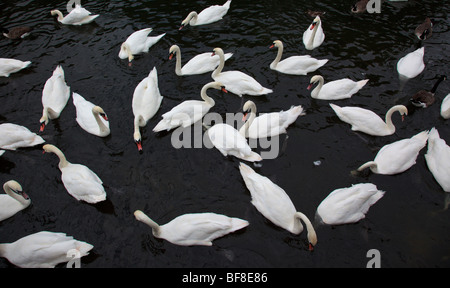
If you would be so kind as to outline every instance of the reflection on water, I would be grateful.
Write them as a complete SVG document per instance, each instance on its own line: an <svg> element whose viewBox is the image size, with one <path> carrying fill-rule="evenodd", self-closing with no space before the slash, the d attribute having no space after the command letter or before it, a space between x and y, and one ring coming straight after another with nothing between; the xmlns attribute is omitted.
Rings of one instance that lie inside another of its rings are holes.
<svg viewBox="0 0 450 288"><path fill-rule="evenodd" d="M229 12L222 21L205 26L177 28L188 13L222 1L82 1L85 8L101 16L94 23L79 27L64 26L49 14L52 9L65 10L65 1L21 1L0 3L0 21L5 27L33 26L33 34L22 41L0 40L0 56L32 61L31 67L0 81L0 121L19 124L37 132L42 111L41 99L43 86L57 65L63 65L70 89L102 107L110 119L111 135L103 139L88 134L75 122L75 108L70 98L59 119L50 121L43 136L46 141L59 147L70 161L86 165L98 174L104 183L109 201L98 206L77 202L63 188L56 158L43 156L39 147L7 152L0 157L0 182L14 179L20 182L32 199L32 206L0 224L0 243L9 242L40 230L64 232L94 245L93 255L81 262L82 267L366 267L366 251L377 248L381 253L381 267L449 267L448 229L448 199L427 168L422 151L413 167L404 173L393 176L367 174L354 177L350 172L374 157L382 146L433 127L437 128L442 138L450 143L449 124L439 116L440 103L449 90L448 82L443 82L436 93L437 102L426 110L412 109L405 121L395 116L396 134L385 137L373 137L351 131L349 126L338 119L326 101L312 99L307 88L311 75L320 74L328 81L347 77L353 80L369 79L368 84L350 99L338 101L340 106L358 106L372 110L381 116L394 104L408 104L409 98L420 89L432 87L437 75L448 74L449 22L447 16L449 6L440 1L382 2L381 13L350 14L351 1L233 1ZM369 211L365 219L356 224L329 227L315 223L319 242L312 254L307 247L306 234L293 235L269 222L255 209L239 173L237 159L224 157L215 149L175 149L171 144L171 133L154 134L152 130L163 114L182 101L199 98L201 86L212 80L210 74L180 77L175 75L175 61L168 61L169 49L172 44L180 45L184 62L197 54L218 47L235 54L226 63L224 70L238 70L249 74L275 92L263 97L239 97L217 91L209 92L216 102L211 111L221 115L240 112L245 101L251 98L262 113L285 110L294 105L303 105L307 113L288 128L288 135L280 137L279 157L261 162L255 171L273 180L288 193L297 209L313 220L316 207L332 190L363 182L372 182L387 193ZM132 215L135 209L143 210L159 223L165 223L182 214L193 212L215 212L248 220L251 224L245 229L216 240L213 247L181 247L153 237L149 228L136 221ZM141 131L145 152L139 155L133 140L133 116L131 104L134 87L157 66L159 87L164 99L158 112ZM284 42L284 57L307 54L319 59L330 59L327 64L308 76L283 75L268 68L277 54L268 48L276 38ZM152 36L167 33L148 53L136 56L132 66L117 57L121 44L133 31L153 27ZM396 70L396 62L419 45L425 46L425 69L417 78L401 81ZM305 12L309 9L327 12L322 17L325 41L319 48L309 51L304 48L301 36L313 19ZM414 36L414 28L427 16L435 21L432 38L421 42ZM11 267L5 259L0 259L0 267Z"/></svg>

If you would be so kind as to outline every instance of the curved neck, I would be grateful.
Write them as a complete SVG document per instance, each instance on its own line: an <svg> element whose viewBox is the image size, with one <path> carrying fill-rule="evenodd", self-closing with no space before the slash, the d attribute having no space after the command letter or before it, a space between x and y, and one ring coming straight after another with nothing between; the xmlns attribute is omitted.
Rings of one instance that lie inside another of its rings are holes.
<svg viewBox="0 0 450 288"><path fill-rule="evenodd" d="M434 85L432 89L429 91L434 94L436 91L439 85L445 78L446 77L440 77Z"/></svg>
<svg viewBox="0 0 450 288"><path fill-rule="evenodd" d="M61 21L65 18L64 17L61 11L57 10L54 10L54 13L58 16L57 20L60 21Z"/></svg>
<svg viewBox="0 0 450 288"><path fill-rule="evenodd" d="M47 151L50 152L51 152L57 155L59 159L59 165L58 165L60 169L61 169L67 166L69 163L66 159L65 155L63 154L61 150L54 146L53 146Z"/></svg>
<svg viewBox="0 0 450 288"><path fill-rule="evenodd" d="M136 219L149 226L152 228L152 232L155 237L159 237L161 233L161 227L155 222L142 212L140 211L136 211L135 214Z"/></svg>
<svg viewBox="0 0 450 288"><path fill-rule="evenodd" d="M317 23L313 29L312 33L308 42L308 46L311 47L313 46L315 36L319 27L320 24L321 26L321 22L320 22L318 23Z"/></svg>
<svg viewBox="0 0 450 288"><path fill-rule="evenodd" d="M248 135L248 131L250 126L256 117L256 105L252 102L251 101L250 108L250 115L249 117L244 124L243 128L242 128L244 132L245 137L249 136Z"/></svg>
<svg viewBox="0 0 450 288"><path fill-rule="evenodd" d="M175 53L176 59L176 63L175 70L176 74L180 76L182 74L181 69L181 52L179 48L176 48Z"/></svg>
<svg viewBox="0 0 450 288"><path fill-rule="evenodd" d="M19 195L12 190L8 183L3 184L3 188L6 194L18 201L22 206L26 206L25 207L29 205L31 201L30 199L26 199L21 195Z"/></svg>
<svg viewBox="0 0 450 288"><path fill-rule="evenodd" d="M198 16L197 12L193 11L191 12L190 12L185 21L185 22L190 24L192 25L196 24L198 17Z"/></svg>
<svg viewBox="0 0 450 288"><path fill-rule="evenodd" d="M214 83L211 83L204 86L203 87L201 91L201 97L208 105L213 106L215 105L215 101L209 96L208 97L207 93L206 93L209 88L212 88L213 84Z"/></svg>
<svg viewBox="0 0 450 288"><path fill-rule="evenodd" d="M109 130L108 128L101 119L100 117L101 117L98 111L96 111L93 107L92 112L101 132L103 133L108 131Z"/></svg>
<svg viewBox="0 0 450 288"><path fill-rule="evenodd" d="M378 168L377 167L377 163L374 161L370 161L360 166L357 170L357 171L361 171L367 168L374 169Z"/></svg>
<svg viewBox="0 0 450 288"><path fill-rule="evenodd" d="M216 52L216 55L218 55L220 60L219 66L214 70L212 74L212 78L213 78L220 74L222 71L224 67L225 62L224 57L224 55L222 51L218 51L220 52Z"/></svg>
<svg viewBox="0 0 450 288"><path fill-rule="evenodd" d="M283 49L284 49L282 44L280 43L276 46L278 46L277 56L276 57L272 63L271 62L270 66L272 69L275 68L281 59L283 53Z"/></svg>
<svg viewBox="0 0 450 288"><path fill-rule="evenodd" d="M319 77L318 80L319 83L316 88L315 87L311 94L313 97L317 97L320 91L324 84L324 80L323 77Z"/></svg>
<svg viewBox="0 0 450 288"><path fill-rule="evenodd" d="M317 236L312 224L308 218L307 217L307 216L300 212L296 212L295 215L295 217L303 221L304 222L307 229L307 236L310 246L310 250L312 250L312 248L317 242Z"/></svg>
<svg viewBox="0 0 450 288"><path fill-rule="evenodd" d="M400 109L401 106L397 105L388 110L385 117L385 121L387 126L390 131L395 131L395 127L392 121L392 116L394 112L399 111L400 111L401 107Z"/></svg>

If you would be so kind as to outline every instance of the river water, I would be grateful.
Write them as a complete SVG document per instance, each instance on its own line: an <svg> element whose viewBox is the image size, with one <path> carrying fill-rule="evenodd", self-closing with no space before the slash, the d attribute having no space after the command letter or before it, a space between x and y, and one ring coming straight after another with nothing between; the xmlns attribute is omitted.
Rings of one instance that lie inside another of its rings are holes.
<svg viewBox="0 0 450 288"><path fill-rule="evenodd" d="M426 147L419 154L416 165L404 173L391 176L369 173L353 176L350 172L374 157L381 146L436 127L443 139L450 143L450 123L439 115L440 104L449 91L448 81L438 86L436 104L426 109L412 109L408 99L420 89L431 89L438 75L449 73L449 6L440 1L382 2L380 13L351 14L350 7L353 1L259 1L233 0L229 11L222 21L209 25L177 29L187 14L225 1L82 1L84 7L100 16L92 24L76 27L61 25L49 12L58 8L66 14L65 1L1 1L0 21L6 27L33 26L33 34L22 41L0 40L0 57L32 61L31 67L0 80L0 122L18 123L37 133L42 112L41 96L44 84L58 64L63 67L67 83L71 90L102 106L110 119L111 135L105 138L90 135L79 127L75 120L75 109L71 97L59 119L50 121L42 135L45 140L61 149L69 161L86 165L103 179L108 201L93 205L77 201L65 191L55 154L42 154L40 147L8 151L0 157L0 182L16 179L32 199L32 206L0 223L0 243L12 242L24 236L43 230L66 233L95 246L90 255L82 259L81 267L142 267L177 268L198 267L237 268L366 267L368 250L378 249L382 267L450 267L450 213L446 208L447 196L428 170L424 157ZM163 114L181 101L199 98L201 87L212 80L210 74L180 77L174 73L175 60L168 61L169 47L175 43L181 47L183 63L198 53L212 51L216 46L235 55L226 62L225 70L238 70L248 73L275 92L263 97L239 96L208 90L217 103L211 111L223 115L240 112L244 101L252 99L261 113L285 110L294 105L303 105L306 111L279 139L280 154L274 159L266 159L253 168L284 189L298 210L313 220L317 206L332 190L370 181L386 193L369 211L364 219L354 224L331 226L314 222L319 242L313 251L308 250L306 232L294 235L272 224L256 210L239 172L237 158L223 157L217 150L204 147L175 149L170 133L153 134L152 130ZM215 240L212 247L182 247L153 237L150 228L135 220L133 213L136 209L142 210L158 223L163 224L184 213L214 212L248 220L250 224L247 228ZM407 104L411 111L403 122L398 114L392 118L398 130L392 136L378 137L352 132L349 125L340 121L331 109L329 103L367 108L382 116L395 104ZM164 97L159 111L142 130L143 154L139 154L133 139L133 115L131 105L134 88L153 68L157 67L160 92ZM314 100L306 89L313 74L321 74L328 81L347 77L354 80L369 79L368 84L350 99L335 101ZM284 42L284 57L307 54L330 61L317 71L306 76L283 75L268 68L277 52L268 48L276 38ZM153 27L152 36L167 33L148 53L136 57L131 65L118 57L120 45L133 31ZM397 61L420 45L425 46L425 70L415 78L401 83L395 68ZM303 46L302 35L313 19L306 13L307 9L326 11L322 18L326 41L318 48L308 52ZM435 22L431 38L420 43L413 31L428 15ZM0 259L0 267L14 267L5 259Z"/></svg>

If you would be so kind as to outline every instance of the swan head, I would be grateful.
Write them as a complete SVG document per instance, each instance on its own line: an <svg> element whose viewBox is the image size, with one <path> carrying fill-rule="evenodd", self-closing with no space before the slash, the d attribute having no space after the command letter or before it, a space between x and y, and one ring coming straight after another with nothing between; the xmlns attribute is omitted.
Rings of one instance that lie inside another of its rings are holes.
<svg viewBox="0 0 450 288"><path fill-rule="evenodd" d="M172 45L169 50L169 59L170 61L173 57L174 56L176 55L176 51L179 49L177 45Z"/></svg>
<svg viewBox="0 0 450 288"><path fill-rule="evenodd" d="M106 114L102 108L98 106L94 106L92 109L93 114L94 113L98 113L105 121L108 121L108 118Z"/></svg>
<svg viewBox="0 0 450 288"><path fill-rule="evenodd" d="M312 230L308 230L307 234L307 238L309 243L309 250L313 251L314 246L316 246L318 241L317 239L317 235L314 229L310 229Z"/></svg>
<svg viewBox="0 0 450 288"><path fill-rule="evenodd" d="M141 136L141 134L140 133L136 131L133 136L134 137L134 141L138 149L139 153L142 153L143 151Z"/></svg>
<svg viewBox="0 0 450 288"><path fill-rule="evenodd" d="M47 114L45 114L41 117L40 122L40 127L39 132L43 132L45 128L46 124L47 125L49 121Z"/></svg>
<svg viewBox="0 0 450 288"><path fill-rule="evenodd" d="M14 180L9 180L11 181L6 182L4 186L4 187L8 186L13 193L14 196L13 197L16 198L18 197L14 197L15 196L21 197L22 198L26 201L29 201L30 199L28 195L23 191L22 187L18 182Z"/></svg>
<svg viewBox="0 0 450 288"><path fill-rule="evenodd" d="M224 53L222 49L218 47L214 48L213 51L212 56L217 55L224 55Z"/></svg>
<svg viewBox="0 0 450 288"><path fill-rule="evenodd" d="M278 47L282 47L283 44L282 43L280 40L275 40L270 47L271 48Z"/></svg>
<svg viewBox="0 0 450 288"><path fill-rule="evenodd" d="M408 114L408 110L406 106L402 105L398 105L398 110L402 117L402 121L404 121L405 116L409 115Z"/></svg>
<svg viewBox="0 0 450 288"><path fill-rule="evenodd" d="M120 50L119 57L121 57L123 59L128 57L129 62L131 63L134 58L134 56L131 51L131 49L128 43L122 43L121 48L121 52Z"/></svg>
<svg viewBox="0 0 450 288"><path fill-rule="evenodd" d="M309 86L307 88L309 91L313 86L316 82L318 82L323 81L323 77L319 75L316 75L311 78Z"/></svg>
<svg viewBox="0 0 450 288"><path fill-rule="evenodd" d="M179 29L180 30L181 30L190 23L191 19L196 18L198 14L196 13L198 12L193 11L189 13L187 17L183 20Z"/></svg>
<svg viewBox="0 0 450 288"><path fill-rule="evenodd" d="M310 30L313 30L316 26L317 25L321 22L321 20L319 16L316 16L316 17L313 21L310 27Z"/></svg>
<svg viewBox="0 0 450 288"><path fill-rule="evenodd" d="M252 108L256 107L255 103L253 101L249 100L247 101L246 101L243 107L244 116L243 117L242 121L244 121L244 123L247 119L248 115Z"/></svg>

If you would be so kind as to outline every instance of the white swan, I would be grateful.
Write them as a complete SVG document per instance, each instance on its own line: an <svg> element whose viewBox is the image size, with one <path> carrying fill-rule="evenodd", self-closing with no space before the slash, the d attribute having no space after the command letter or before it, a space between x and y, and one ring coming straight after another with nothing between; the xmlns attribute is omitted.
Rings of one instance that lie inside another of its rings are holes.
<svg viewBox="0 0 450 288"><path fill-rule="evenodd" d="M426 162L429 169L433 175L436 180L440 185L445 192L450 192L450 146L446 144L445 140L440 137L438 132L436 128L432 128L429 133L427 153L425 155Z"/></svg>
<svg viewBox="0 0 450 288"><path fill-rule="evenodd" d="M213 56L208 52L202 53L197 55L192 58L182 67L181 60L181 51L178 45L171 45L169 52L169 60L171 60L175 54L176 60L175 72L177 76L196 75L201 74L213 71L220 63L220 59L218 55ZM232 57L233 53L227 53L223 56L225 57L225 61Z"/></svg>
<svg viewBox="0 0 450 288"><path fill-rule="evenodd" d="M321 202L317 208L316 214L323 223L330 225L337 225L355 223L365 218L369 208L384 196L385 192L377 189L376 185L369 183L360 183L350 187L337 189L333 191Z"/></svg>
<svg viewBox="0 0 450 288"><path fill-rule="evenodd" d="M134 116L134 140L138 148L139 152L143 151L141 138L140 127L146 126L148 120L154 116L160 107L163 97L160 93L158 83L157 70L155 66L150 72L148 76L141 81L137 86L134 91L132 102L132 108Z"/></svg>
<svg viewBox="0 0 450 288"><path fill-rule="evenodd" d="M149 37L148 35L154 30L151 28L146 28L137 31L131 34L122 44L118 55L120 59L128 59L130 63L134 59L134 55L137 55L143 53L147 53L151 47L157 43L160 39L166 35L166 33L161 34L157 36Z"/></svg>
<svg viewBox="0 0 450 288"><path fill-rule="evenodd" d="M328 62L328 59L319 60L308 55L295 56L291 56L282 60L281 60L284 48L283 43L279 40L275 40L269 48L277 47L278 49L277 56L270 65L270 68L285 74L296 75L307 75L307 73L316 71L316 70L324 65Z"/></svg>
<svg viewBox="0 0 450 288"><path fill-rule="evenodd" d="M68 193L76 199L80 201L84 201L88 203L97 203L106 200L106 193L102 184L102 180L94 172L84 165L70 163L66 158L62 151L55 146L50 144L45 144L43 147L44 152L49 153L53 153L57 155L59 159L59 163L58 166L61 172L61 179Z"/></svg>
<svg viewBox="0 0 450 288"><path fill-rule="evenodd" d="M361 171L369 167L373 173L387 175L392 175L401 173L407 170L414 165L421 149L426 145L428 137L428 131L423 131L410 138L400 140L384 146L380 149L373 161L370 161L360 166L356 171Z"/></svg>
<svg viewBox="0 0 450 288"><path fill-rule="evenodd" d="M305 223L307 230L307 235L310 251L317 243L317 237L314 229L309 219L302 213L297 211L291 200L285 191L280 187L274 183L268 178L257 173L247 165L241 162L239 168L246 186L250 192L252 198L251 202L263 216L270 220L274 224L285 229L294 234L300 234L303 230L303 226L300 220L301 220Z"/></svg>
<svg viewBox="0 0 450 288"><path fill-rule="evenodd" d="M440 112L441 116L445 119L450 119L450 92L443 100L441 106Z"/></svg>
<svg viewBox="0 0 450 288"><path fill-rule="evenodd" d="M183 20L179 29L180 30L188 25L195 26L204 25L219 21L226 15L230 7L231 0L227 0L223 5L213 5L204 9L199 13L193 11L189 13L187 17Z"/></svg>
<svg viewBox="0 0 450 288"><path fill-rule="evenodd" d="M220 63L218 67L213 71L212 76L214 80L222 83L226 86L228 91L233 93L241 97L244 95L250 95L255 96L268 94L273 92L273 90L264 87L252 77L242 72L238 71L230 71L222 72L225 63L224 52L221 48L215 48L212 55L219 55L220 59Z"/></svg>
<svg viewBox="0 0 450 288"><path fill-rule="evenodd" d="M42 116L40 120L40 132L44 131L45 127L48 123L50 119L55 119L59 117L61 112L65 107L67 103L70 96L70 87L66 85L64 71L62 67L59 64L55 69L51 77L46 81L42 94L42 98L43 112Z"/></svg>
<svg viewBox="0 0 450 288"><path fill-rule="evenodd" d="M346 106L348 107L341 107L337 105L330 103L331 108L332 108L341 121L345 122L351 125L351 131L360 131L367 134L374 136L384 136L391 135L395 133L396 129L392 121L392 117L393 113L398 111L402 117L403 122L404 116L408 114L407 108L403 105L396 105L388 110L385 117L385 121L383 121L381 117L372 111L364 108Z"/></svg>
<svg viewBox="0 0 450 288"><path fill-rule="evenodd" d="M35 133L32 132L27 128L23 126L11 123L4 123L0 125L0 148L8 150L15 150L22 147L32 147L44 143L45 141L44 139Z"/></svg>
<svg viewBox="0 0 450 288"><path fill-rule="evenodd" d="M30 66L32 62L30 61L23 61L15 59L5 58L0 58L0 77L9 77L11 73L15 73Z"/></svg>
<svg viewBox="0 0 450 288"><path fill-rule="evenodd" d="M93 245L82 241L79 241L70 236L68 236L64 233L58 233L46 231L41 231L21 238L12 243L4 243L0 244L0 257L6 258L11 263L20 268L52 268L61 263L68 262L73 258L68 256L68 252L75 252L76 257L82 257L88 255L90 250L93 249Z"/></svg>
<svg viewBox="0 0 450 288"><path fill-rule="evenodd" d="M26 208L31 204L31 200L27 194L23 191L22 187L16 180L11 180L4 183L3 188L6 194L0 195L0 222L14 215L18 212Z"/></svg>
<svg viewBox="0 0 450 288"><path fill-rule="evenodd" d="M163 225L159 225L152 220L140 210L136 210L134 213L135 218L152 228L152 234L157 238L164 239L176 245L187 246L197 245L206 246L212 246L212 241L227 234L231 233L244 228L249 225L248 221L243 220L238 218L234 218L219 214L213 213L190 213L178 216L169 222Z"/></svg>
<svg viewBox="0 0 450 288"><path fill-rule="evenodd" d="M95 105L77 93L72 93L73 103L76 108L76 120L80 127L89 133L101 137L107 137L110 133L109 121L107 116L103 109L99 106Z"/></svg>
<svg viewBox="0 0 450 288"><path fill-rule="evenodd" d="M198 100L188 100L181 103L174 107L169 111L163 114L162 117L163 119L157 124L153 130L154 132L167 131L181 126L181 127L185 128L195 123L203 118L215 104L214 100L206 94L207 90L211 88L217 89L227 93L227 91L221 82L211 82L205 85L204 85L201 91L201 97L204 101Z"/></svg>
<svg viewBox="0 0 450 288"><path fill-rule="evenodd" d="M319 16L316 16L316 17L305 32L303 34L303 41L304 45L307 50L312 50L318 47L324 42L325 36L322 26L322 22Z"/></svg>
<svg viewBox="0 0 450 288"><path fill-rule="evenodd" d="M424 70L425 66L423 58L424 58L424 53L425 51L423 46L414 51L409 53L400 59L397 63L397 70L400 76L404 78L413 78L417 76Z"/></svg>
<svg viewBox="0 0 450 288"><path fill-rule="evenodd" d="M356 93L366 85L369 80L367 79L358 81L354 81L350 79L346 78L332 81L324 84L324 78L320 75L315 75L310 79L310 84L306 89L310 90L316 82L319 82L318 86L311 91L311 97L316 99L327 100L339 100L349 98Z"/></svg>
<svg viewBox="0 0 450 288"><path fill-rule="evenodd" d="M256 118L256 106L254 102L249 100L244 104L243 109L245 114L244 116L245 124L240 128L239 133L245 137L254 139L272 137L288 132L286 130L288 126L295 122L299 116L305 115L303 107L300 105L296 106L292 106L289 110L285 111L266 113L260 115ZM251 115L247 118L249 109Z"/></svg>
<svg viewBox="0 0 450 288"><path fill-rule="evenodd" d="M247 161L254 162L261 161L262 157L257 153L252 151L251 148L247 142L247 139L243 136L233 127L227 124L223 123L218 123L213 126L207 130L207 134L211 142L214 146L217 149L225 156L230 155Z"/></svg>
<svg viewBox="0 0 450 288"><path fill-rule="evenodd" d="M60 11L56 9L51 11L51 15L53 16L58 15L57 20L61 23L67 25L80 25L87 24L92 22L99 16L98 14L94 15L86 9L82 7L80 6L82 5L76 5L75 9L71 10L69 14L64 17L61 11Z"/></svg>

